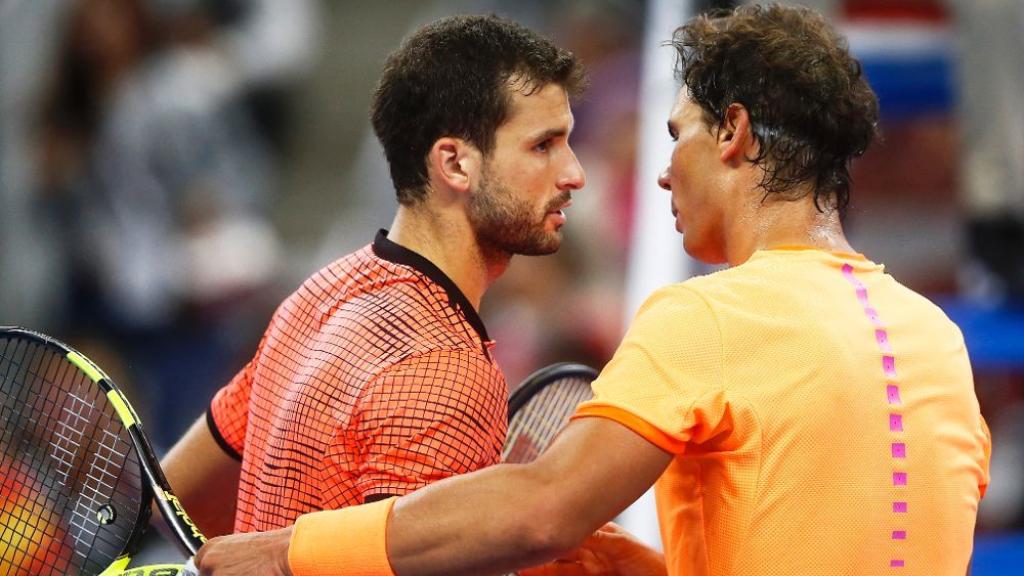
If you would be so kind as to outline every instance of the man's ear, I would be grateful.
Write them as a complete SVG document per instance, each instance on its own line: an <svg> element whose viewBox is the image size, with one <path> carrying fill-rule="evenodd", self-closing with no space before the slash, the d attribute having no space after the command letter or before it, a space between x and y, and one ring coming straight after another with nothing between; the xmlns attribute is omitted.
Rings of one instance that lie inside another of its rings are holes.
<svg viewBox="0 0 1024 576"><path fill-rule="evenodd" d="M471 188L472 184L478 176L482 159L482 155L476 147L463 139L451 137L443 137L435 141L428 154L428 171L432 181L432 186L435 190L441 186L459 193L467 193Z"/></svg>
<svg viewBox="0 0 1024 576"><path fill-rule="evenodd" d="M726 163L740 162L756 156L756 142L753 136L749 113L744 105L737 103L733 103L726 109L718 134L718 143L721 154L721 160Z"/></svg>

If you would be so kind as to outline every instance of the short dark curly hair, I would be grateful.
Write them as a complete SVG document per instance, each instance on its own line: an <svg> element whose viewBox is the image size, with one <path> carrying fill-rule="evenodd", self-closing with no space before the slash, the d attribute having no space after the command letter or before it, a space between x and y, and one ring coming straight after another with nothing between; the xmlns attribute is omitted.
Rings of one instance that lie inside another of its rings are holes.
<svg viewBox="0 0 1024 576"><path fill-rule="evenodd" d="M569 94L575 96L584 88L584 72L574 56L523 26L509 20L491 16L457 16L440 19L420 29L404 41L400 48L389 56L373 98L371 117L373 128L383 147L399 202L408 206L425 198L427 179L426 156L436 140L446 136L462 138L472 143L485 154L489 154L495 145L495 131L507 118L511 103L511 88L528 95L552 83L562 86Z"/></svg>
<svg viewBox="0 0 1024 576"><path fill-rule="evenodd" d="M750 160L766 169L761 185L767 195L773 193L791 194L797 185L812 183L815 205L820 211L824 201L828 207L844 210L849 202L850 184L849 165L852 159L862 155L878 133L878 100L862 74L860 63L850 54L847 43L821 15L807 8L774 5L745 5L730 11L700 15L675 31L672 42L678 54L676 73L694 102L702 108L709 127L720 127L729 106L738 102L748 110L759 153Z"/></svg>

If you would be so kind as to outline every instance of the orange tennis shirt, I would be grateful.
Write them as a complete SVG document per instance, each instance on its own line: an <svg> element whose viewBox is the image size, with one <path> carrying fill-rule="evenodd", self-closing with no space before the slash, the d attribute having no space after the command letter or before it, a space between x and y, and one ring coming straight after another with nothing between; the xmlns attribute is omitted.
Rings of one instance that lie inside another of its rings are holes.
<svg viewBox="0 0 1024 576"><path fill-rule="evenodd" d="M507 427L507 387L502 373L490 355L491 344L477 312L453 282L427 259L392 242L382 230L371 245L330 264L309 279L277 309L253 359L212 401L207 418L212 433L225 450L242 461L235 525L235 532L262 531L290 525L303 513L352 505L392 495L401 495L449 476L469 472L498 462Z"/></svg>
<svg viewBox="0 0 1024 576"><path fill-rule="evenodd" d="M659 290L643 305L614 357L594 383L595 399L580 406L576 417L595 416L614 419L675 456L654 489L668 568L671 575L789 576L799 574L964 575L971 553L977 506L988 482L989 437L976 400L968 357L960 331L934 304L903 286L863 256L797 248L759 251L742 265Z"/></svg>

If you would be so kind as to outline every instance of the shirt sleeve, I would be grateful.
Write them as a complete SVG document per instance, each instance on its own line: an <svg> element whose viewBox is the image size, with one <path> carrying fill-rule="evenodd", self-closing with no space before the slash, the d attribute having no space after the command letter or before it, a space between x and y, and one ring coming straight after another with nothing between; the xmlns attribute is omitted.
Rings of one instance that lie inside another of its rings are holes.
<svg viewBox="0 0 1024 576"><path fill-rule="evenodd" d="M254 374L270 329L267 331L261 341L253 358L233 377L231 381L217 392L212 400L207 413L207 423L215 440L228 455L238 460L242 459L249 412L249 402Z"/></svg>
<svg viewBox="0 0 1024 576"><path fill-rule="evenodd" d="M413 357L391 367L377 377L367 390L358 409L353 432L361 457L355 486L364 501L369 498L405 494L438 480L479 469L498 462L507 429L507 387L499 370L477 350L443 350ZM333 446L333 450L344 450L346 446Z"/></svg>
<svg viewBox="0 0 1024 576"><path fill-rule="evenodd" d="M723 345L718 324L712 309L697 293L683 285L674 285L659 290L650 296L638 312L614 356L593 384L594 398L580 406L573 418L597 416L612 419L626 426L661 448L673 454L683 454L688 443L699 443L715 436L726 420L729 404L723 389Z"/></svg>

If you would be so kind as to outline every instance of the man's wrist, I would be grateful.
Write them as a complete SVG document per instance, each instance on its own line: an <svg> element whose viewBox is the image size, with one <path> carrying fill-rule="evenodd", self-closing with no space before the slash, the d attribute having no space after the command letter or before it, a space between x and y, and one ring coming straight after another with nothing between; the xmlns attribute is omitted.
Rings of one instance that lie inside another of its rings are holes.
<svg viewBox="0 0 1024 576"><path fill-rule="evenodd" d="M388 517L397 498L390 498L373 503L330 511L316 512L301 516L293 527L288 547L288 563L293 576L395 576L387 556L386 535Z"/></svg>

